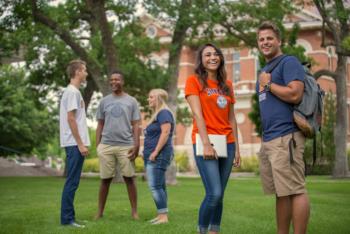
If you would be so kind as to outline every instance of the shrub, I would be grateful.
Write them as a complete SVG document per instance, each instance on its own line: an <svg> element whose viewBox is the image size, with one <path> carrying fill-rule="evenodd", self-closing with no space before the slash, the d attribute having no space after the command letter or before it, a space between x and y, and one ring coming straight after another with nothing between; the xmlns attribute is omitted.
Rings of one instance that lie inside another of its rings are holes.
<svg viewBox="0 0 350 234"><path fill-rule="evenodd" d="M257 174L258 174L259 170L259 164L257 156L250 156L248 157L241 157L241 166L239 168L235 168L234 171L241 172L253 172Z"/></svg>
<svg viewBox="0 0 350 234"><path fill-rule="evenodd" d="M141 173L144 172L144 162L143 158L139 156L139 158L138 156L135 160L135 170L137 173Z"/></svg>
<svg viewBox="0 0 350 234"><path fill-rule="evenodd" d="M183 151L179 152L175 152L175 160L177 168L179 172L186 172L190 170L189 159L187 154L186 151Z"/></svg>
<svg viewBox="0 0 350 234"><path fill-rule="evenodd" d="M99 172L99 159L97 158L92 158L90 159L85 159L83 167L83 172Z"/></svg>

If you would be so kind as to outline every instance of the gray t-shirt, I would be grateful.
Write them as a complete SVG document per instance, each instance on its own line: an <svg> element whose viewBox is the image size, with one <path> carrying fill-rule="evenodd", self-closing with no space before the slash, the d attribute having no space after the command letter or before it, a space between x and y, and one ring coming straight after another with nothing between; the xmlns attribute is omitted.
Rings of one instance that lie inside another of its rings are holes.
<svg viewBox="0 0 350 234"><path fill-rule="evenodd" d="M98 107L96 116L97 120L104 120L104 125L102 133L101 143L109 145L118 146L131 146L134 144L132 128L131 121L136 121L141 119L141 116L138 104L136 99L127 94L123 94L122 96L117 96L110 94L102 99Z"/></svg>

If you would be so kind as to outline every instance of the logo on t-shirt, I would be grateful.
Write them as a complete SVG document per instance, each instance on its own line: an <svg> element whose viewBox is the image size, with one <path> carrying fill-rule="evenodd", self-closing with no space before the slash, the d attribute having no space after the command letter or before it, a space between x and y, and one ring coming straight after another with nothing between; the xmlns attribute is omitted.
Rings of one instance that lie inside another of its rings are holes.
<svg viewBox="0 0 350 234"><path fill-rule="evenodd" d="M216 94L220 95L221 93L222 95L222 91L216 88L206 88L207 95L210 96Z"/></svg>
<svg viewBox="0 0 350 234"><path fill-rule="evenodd" d="M113 104L111 108L111 115L115 118L120 118L118 117L122 116L123 111L120 105L118 104Z"/></svg>
<svg viewBox="0 0 350 234"><path fill-rule="evenodd" d="M220 95L219 95L217 99L217 103L218 107L221 107L219 108L224 109L227 105L227 100L224 96Z"/></svg>

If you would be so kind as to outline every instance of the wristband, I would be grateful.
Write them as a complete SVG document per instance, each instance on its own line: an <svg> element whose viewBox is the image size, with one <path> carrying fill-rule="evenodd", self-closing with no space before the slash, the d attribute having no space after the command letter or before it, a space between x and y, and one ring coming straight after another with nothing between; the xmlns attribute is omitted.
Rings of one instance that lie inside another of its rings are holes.
<svg viewBox="0 0 350 234"><path fill-rule="evenodd" d="M269 92L271 89L271 81L270 81L264 86L264 90L267 92Z"/></svg>

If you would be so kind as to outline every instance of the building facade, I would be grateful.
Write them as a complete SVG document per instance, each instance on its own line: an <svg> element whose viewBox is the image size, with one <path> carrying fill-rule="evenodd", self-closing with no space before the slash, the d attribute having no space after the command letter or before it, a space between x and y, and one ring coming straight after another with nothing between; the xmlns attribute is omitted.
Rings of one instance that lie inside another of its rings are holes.
<svg viewBox="0 0 350 234"><path fill-rule="evenodd" d="M243 47L227 47L221 48L225 57L227 74L229 79L233 81L236 100L235 109L236 118L238 123L238 141L240 145L241 155L246 156L255 155L259 149L261 140L254 131L255 127L248 117L248 113L252 110L252 96L255 92L255 83L257 78L257 74L260 68L258 58L258 51L254 48ZM337 58L334 47L330 46L325 48L321 47L322 37L321 29L322 25L322 20L314 7L309 7L304 9L299 13L285 18L284 23L286 29L291 29L294 23L298 22L300 26L300 30L297 41L297 44L302 46L305 50L305 54L313 59L314 63L311 71L314 72L324 68L335 72L337 62ZM178 88L180 91L180 97L184 98L184 88L187 77L194 73L195 63L195 55L196 51L185 45L182 49L180 62L178 82ZM175 144L177 148L186 150L190 153L192 152L191 139L192 126L186 127L178 123L175 139ZM161 27L153 20L145 16L146 34L151 37L158 37L161 43L170 43L171 39L171 34ZM335 83L332 78L323 76L317 81L324 91L335 93ZM160 64L166 66L168 57L168 53L165 49L152 57ZM350 59L348 59L347 66L347 78L349 87L350 71ZM350 90L348 86L348 112L350 117ZM350 139L350 132L348 129L349 141Z"/></svg>

